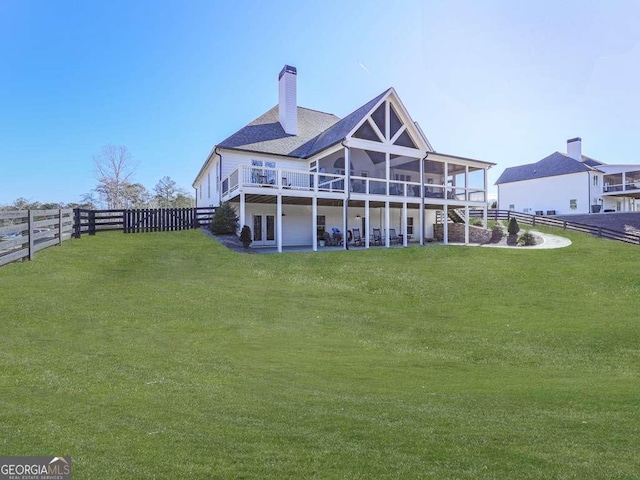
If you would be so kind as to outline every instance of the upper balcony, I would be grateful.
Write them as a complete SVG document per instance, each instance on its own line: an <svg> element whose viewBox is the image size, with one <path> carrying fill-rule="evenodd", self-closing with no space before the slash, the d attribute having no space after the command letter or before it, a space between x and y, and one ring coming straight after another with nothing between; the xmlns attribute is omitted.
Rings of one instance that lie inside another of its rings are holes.
<svg viewBox="0 0 640 480"><path fill-rule="evenodd" d="M605 175L604 178L604 185L602 190L603 196L631 196L637 198L640 196L640 171L634 171Z"/></svg>
<svg viewBox="0 0 640 480"><path fill-rule="evenodd" d="M246 193L274 195L286 189L288 196L301 196L325 198L344 198L347 193L345 187L346 175L312 172L301 170L261 167L241 165L222 181L222 200L226 201L238 195L241 190ZM350 198L357 200L374 199L380 201L386 197L392 201L395 197L400 198L421 199L420 182L402 181L351 175L350 180ZM425 200L434 199L436 204L446 200L480 202L486 202L486 193L484 189L433 184L433 179L429 179L422 186Z"/></svg>

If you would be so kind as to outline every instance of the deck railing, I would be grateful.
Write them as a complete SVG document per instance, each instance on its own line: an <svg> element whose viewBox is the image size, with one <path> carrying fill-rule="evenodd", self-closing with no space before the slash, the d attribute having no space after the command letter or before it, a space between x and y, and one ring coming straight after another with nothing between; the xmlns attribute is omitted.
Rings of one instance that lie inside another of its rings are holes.
<svg viewBox="0 0 640 480"><path fill-rule="evenodd" d="M222 193L224 198L240 187L290 189L318 192L345 193L346 176L339 174L331 174L323 172L311 172L293 169L281 169L268 167L241 165L222 181ZM421 184L417 182L411 182L372 177L353 176L349 177L351 193L373 195L378 195L417 198L421 197ZM486 191L482 189L453 186L436 185L424 183L422 185L424 197L464 201L481 202L486 201Z"/></svg>

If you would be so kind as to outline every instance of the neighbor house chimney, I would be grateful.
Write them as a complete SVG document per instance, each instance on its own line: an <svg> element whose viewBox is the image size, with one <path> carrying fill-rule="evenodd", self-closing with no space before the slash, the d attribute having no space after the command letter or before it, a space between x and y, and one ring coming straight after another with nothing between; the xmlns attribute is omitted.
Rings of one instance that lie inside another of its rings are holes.
<svg viewBox="0 0 640 480"><path fill-rule="evenodd" d="M297 71L295 67L285 65L279 75L279 121L287 134L293 135L297 135L297 100L296 85Z"/></svg>
<svg viewBox="0 0 640 480"><path fill-rule="evenodd" d="M581 137L577 137L572 139L567 140L567 155L575 160L582 161L581 144Z"/></svg>

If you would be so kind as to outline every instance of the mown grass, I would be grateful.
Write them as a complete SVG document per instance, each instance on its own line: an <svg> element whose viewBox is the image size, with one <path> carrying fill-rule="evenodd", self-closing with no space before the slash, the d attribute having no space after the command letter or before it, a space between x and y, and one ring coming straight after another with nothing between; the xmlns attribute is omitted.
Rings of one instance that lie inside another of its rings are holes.
<svg viewBox="0 0 640 480"><path fill-rule="evenodd" d="M129 235L110 233L74 240L39 253L35 261L0 268L0 393L0 455L73 455L75 479L142 478L370 479L375 478L500 479L628 479L640 477L640 333L638 316L640 257L638 247L567 232L574 245L560 250L517 250L431 245L424 248L272 255L246 255L230 252L198 231Z"/></svg>

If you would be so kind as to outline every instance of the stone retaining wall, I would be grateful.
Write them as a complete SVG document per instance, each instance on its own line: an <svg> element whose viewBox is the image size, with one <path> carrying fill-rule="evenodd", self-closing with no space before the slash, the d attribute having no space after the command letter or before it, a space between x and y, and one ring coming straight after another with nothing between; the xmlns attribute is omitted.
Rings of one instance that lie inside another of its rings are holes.
<svg viewBox="0 0 640 480"><path fill-rule="evenodd" d="M492 237L492 231L481 227L469 226L469 242L482 244L490 242ZM448 223L448 240L451 242L460 243L464 243L465 239L465 226L461 223ZM434 236L437 241L443 241L443 224L434 224Z"/></svg>

